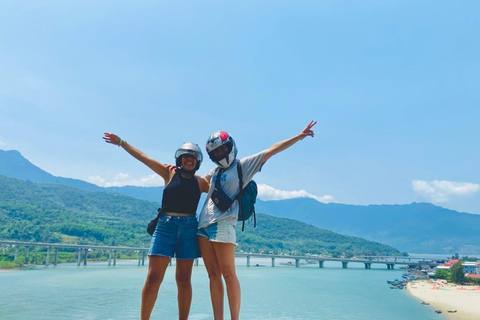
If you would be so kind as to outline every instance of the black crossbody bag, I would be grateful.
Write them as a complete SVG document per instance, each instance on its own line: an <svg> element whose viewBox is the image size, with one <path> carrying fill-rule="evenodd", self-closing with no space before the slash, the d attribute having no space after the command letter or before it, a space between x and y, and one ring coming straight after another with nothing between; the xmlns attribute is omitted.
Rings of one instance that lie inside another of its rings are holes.
<svg viewBox="0 0 480 320"><path fill-rule="evenodd" d="M158 212L157 216L148 223L147 228L147 233L152 236L155 231L159 219L163 213L162 208L158 208L157 210Z"/></svg>
<svg viewBox="0 0 480 320"><path fill-rule="evenodd" d="M219 170L216 177L215 182L214 190L213 190L211 198L215 205L222 211L227 211L231 206L235 199L231 199L222 189L220 185L220 177L224 171L224 169L219 169Z"/></svg>

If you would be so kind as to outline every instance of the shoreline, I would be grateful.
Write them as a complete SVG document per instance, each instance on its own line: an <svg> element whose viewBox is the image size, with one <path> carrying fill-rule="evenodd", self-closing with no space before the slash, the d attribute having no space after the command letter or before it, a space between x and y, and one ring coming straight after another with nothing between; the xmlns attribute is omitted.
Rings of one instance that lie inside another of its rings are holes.
<svg viewBox="0 0 480 320"><path fill-rule="evenodd" d="M425 307L430 307L432 311L439 310L448 318L454 320L467 320L480 319L480 286L470 285L457 285L448 283L444 280L416 280L408 283L406 287L409 294L416 298L422 303L429 303ZM457 312L447 312L455 310Z"/></svg>

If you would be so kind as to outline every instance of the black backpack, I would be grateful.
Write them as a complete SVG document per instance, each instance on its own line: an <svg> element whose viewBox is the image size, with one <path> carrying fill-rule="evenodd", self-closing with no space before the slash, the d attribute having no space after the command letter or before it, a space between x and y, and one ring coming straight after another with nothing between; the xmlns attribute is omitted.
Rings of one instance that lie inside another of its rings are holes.
<svg viewBox="0 0 480 320"><path fill-rule="evenodd" d="M237 169L239 180L239 185L240 191L236 198L239 204L239 212L237 221L242 221L242 231L244 231L245 221L249 219L253 214L254 223L254 227L256 227L256 218L255 207L254 207L258 193L257 183L252 179L242 190L243 182L243 176L241 167L239 161L237 165Z"/></svg>

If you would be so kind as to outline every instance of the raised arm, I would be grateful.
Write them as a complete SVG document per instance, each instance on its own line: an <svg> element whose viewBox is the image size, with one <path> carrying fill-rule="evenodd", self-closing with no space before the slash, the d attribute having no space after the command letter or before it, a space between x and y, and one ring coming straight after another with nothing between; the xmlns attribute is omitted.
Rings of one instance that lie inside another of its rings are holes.
<svg viewBox="0 0 480 320"><path fill-rule="evenodd" d="M131 155L138 160L143 163L159 175L165 180L165 186L169 183L175 171L168 168L167 166L148 156L140 150L133 146L128 143L115 134L111 133L104 133L103 139L108 143L115 145L120 146Z"/></svg>
<svg viewBox="0 0 480 320"><path fill-rule="evenodd" d="M304 139L305 137L309 136L314 137L314 132L310 129L318 122L314 121L311 121L305 128L302 132L286 140L279 142L276 143L267 149L266 148L266 153L264 158L263 161L265 162L274 155L280 152L285 150L293 145L297 142Z"/></svg>

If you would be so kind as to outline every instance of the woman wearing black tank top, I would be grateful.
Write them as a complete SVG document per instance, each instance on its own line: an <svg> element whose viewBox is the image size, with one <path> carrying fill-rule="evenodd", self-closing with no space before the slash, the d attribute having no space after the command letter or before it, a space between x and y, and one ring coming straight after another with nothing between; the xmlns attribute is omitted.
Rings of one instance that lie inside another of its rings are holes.
<svg viewBox="0 0 480 320"><path fill-rule="evenodd" d="M157 227L153 235L149 251L149 267L147 277L142 292L141 319L146 320L150 318L165 272L172 258L176 256L176 280L178 292L177 300L180 320L187 319L189 314L192 297L191 276L194 259L200 257L196 235L198 223L196 216L196 211L201 192L208 192L209 181L195 175L203 159L202 151L195 143L185 143L175 152L176 167L163 164L152 158L112 133L105 133L103 139L108 143L120 146L132 156L143 163L164 179L165 185L162 202L163 213L158 222Z"/></svg>

